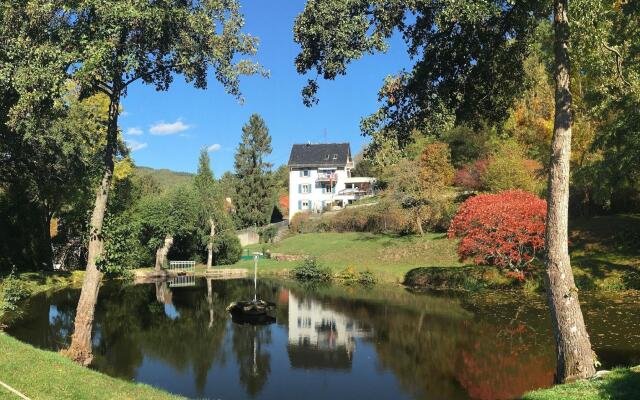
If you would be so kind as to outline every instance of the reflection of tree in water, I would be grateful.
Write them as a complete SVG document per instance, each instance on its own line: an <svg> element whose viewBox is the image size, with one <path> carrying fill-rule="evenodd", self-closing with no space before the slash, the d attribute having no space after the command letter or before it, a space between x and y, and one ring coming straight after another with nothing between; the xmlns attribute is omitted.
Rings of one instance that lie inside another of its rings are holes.
<svg viewBox="0 0 640 400"><path fill-rule="evenodd" d="M260 326L247 324L243 325L233 324L233 350L236 356L239 367L239 376L241 384L244 386L248 394L252 397L256 396L263 388L271 371L270 364L270 354L264 351L263 347L271 342L271 329L267 326Z"/></svg>
<svg viewBox="0 0 640 400"><path fill-rule="evenodd" d="M145 356L161 360L182 371L193 370L197 392L202 393L206 384L208 372L216 358L220 356L227 318L224 301L215 294L206 292L200 287L171 291L165 283L154 285L143 285L123 287L105 293L99 304L102 315L97 319L103 330L98 348L93 352L97 355L93 365L103 372L128 379L133 379ZM164 305L170 302L174 305L179 317L173 319L166 315Z"/></svg>

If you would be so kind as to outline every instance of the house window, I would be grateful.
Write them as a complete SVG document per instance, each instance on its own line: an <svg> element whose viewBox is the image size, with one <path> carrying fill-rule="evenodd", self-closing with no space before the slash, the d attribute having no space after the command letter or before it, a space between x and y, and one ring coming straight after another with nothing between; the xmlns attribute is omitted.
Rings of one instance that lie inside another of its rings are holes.
<svg viewBox="0 0 640 400"><path fill-rule="evenodd" d="M300 175L303 177L309 177L310 175L310 171L307 169L305 169L300 171Z"/></svg>
<svg viewBox="0 0 640 400"><path fill-rule="evenodd" d="M304 184L300 185L300 193L311 193L311 185L309 184Z"/></svg>
<svg viewBox="0 0 640 400"><path fill-rule="evenodd" d="M337 160L338 159L338 155L337 154L333 154L333 160Z"/></svg>
<svg viewBox="0 0 640 400"><path fill-rule="evenodd" d="M328 154L325 155L325 160L329 160L330 159L330 155Z"/></svg>
<svg viewBox="0 0 640 400"><path fill-rule="evenodd" d="M306 200L302 200L301 202L300 200L300 210L303 210L310 209L310 201Z"/></svg>

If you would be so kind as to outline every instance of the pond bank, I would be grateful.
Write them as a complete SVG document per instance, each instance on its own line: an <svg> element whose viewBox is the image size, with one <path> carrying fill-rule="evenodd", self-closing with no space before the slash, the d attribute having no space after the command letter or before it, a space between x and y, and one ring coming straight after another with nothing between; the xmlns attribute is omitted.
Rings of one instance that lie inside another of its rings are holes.
<svg viewBox="0 0 640 400"><path fill-rule="evenodd" d="M640 398L640 366L633 368L622 368L614 370L600 378L575 382L562 385L557 385L551 388L538 390L527 393L521 398L524 400L593 400L636 399Z"/></svg>
<svg viewBox="0 0 640 400"><path fill-rule="evenodd" d="M79 366L58 353L36 349L5 334L0 333L0 375L5 383L32 399L79 399L83 398L102 399L178 399L182 398L145 385L132 383L122 380L110 377L104 374ZM5 389L0 387L0 396L10 393Z"/></svg>

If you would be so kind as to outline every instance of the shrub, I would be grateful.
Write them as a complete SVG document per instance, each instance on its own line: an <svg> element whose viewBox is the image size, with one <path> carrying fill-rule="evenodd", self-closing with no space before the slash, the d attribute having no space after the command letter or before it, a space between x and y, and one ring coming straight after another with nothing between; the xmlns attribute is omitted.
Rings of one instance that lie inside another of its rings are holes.
<svg viewBox="0 0 640 400"><path fill-rule="evenodd" d="M3 281L0 287L0 317L9 311L15 311L19 302L29 296L30 292L26 284L15 276L14 271L12 271Z"/></svg>
<svg viewBox="0 0 640 400"><path fill-rule="evenodd" d="M357 271L352 267L347 267L341 271L337 274L336 279L345 285L350 286L354 285L371 286L377 283L377 278L372 272L367 270L363 271Z"/></svg>
<svg viewBox="0 0 640 400"><path fill-rule="evenodd" d="M278 230L277 226L271 225L268 226L263 228L259 230L260 242L263 243L272 243L276 236L278 232Z"/></svg>
<svg viewBox="0 0 640 400"><path fill-rule="evenodd" d="M216 265L229 265L237 263L240 259L242 254L242 247L238 238L234 232L226 231L225 232L218 234L214 242L214 250L215 252L214 257Z"/></svg>
<svg viewBox="0 0 640 400"><path fill-rule="evenodd" d="M466 164L460 169L455 172L454 179L454 185L471 190L483 190L482 177L487 168L488 160L476 160L475 162Z"/></svg>
<svg viewBox="0 0 640 400"><path fill-rule="evenodd" d="M457 249L461 260L470 258L478 265L495 265L517 273L524 271L544 247L544 235L546 212L546 202L532 194L518 190L494 194L484 194L473 197L464 202L453 220L448 232L449 238L461 238Z"/></svg>
<svg viewBox="0 0 640 400"><path fill-rule="evenodd" d="M317 259L313 257L303 259L305 260L291 271L295 279L302 282L327 282L331 281L332 277L331 269L325 266L322 266Z"/></svg>
<svg viewBox="0 0 640 400"><path fill-rule="evenodd" d="M304 233L313 232L309 230L312 222L311 214L306 212L301 212L295 214L291 219L289 223L289 231L296 233Z"/></svg>

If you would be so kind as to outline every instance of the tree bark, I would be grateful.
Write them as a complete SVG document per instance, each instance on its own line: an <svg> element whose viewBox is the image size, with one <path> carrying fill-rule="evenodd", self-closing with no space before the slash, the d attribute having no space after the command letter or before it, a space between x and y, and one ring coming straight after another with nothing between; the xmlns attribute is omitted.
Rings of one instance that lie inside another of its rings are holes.
<svg viewBox="0 0 640 400"><path fill-rule="evenodd" d="M424 235L424 231L422 225L422 219L418 211L418 213L416 216L416 228L418 232L421 236Z"/></svg>
<svg viewBox="0 0 640 400"><path fill-rule="evenodd" d="M207 263L207 267L208 269L212 268L213 256L213 245L215 237L216 232L216 228L215 223L213 219L209 219L210 227L210 235L209 242L207 246L208 254Z"/></svg>
<svg viewBox="0 0 640 400"><path fill-rule="evenodd" d="M114 159L116 151L118 127L118 117L120 96L119 92L114 91L110 97L110 101L107 132L107 138L104 153L104 172L99 186L96 192L96 196L90 224L90 229L87 266L75 318L75 324L70 347L66 352L67 356L79 364L86 366L92 362L92 351L91 338L95 307L97 301L101 277L101 273L97 264L103 253L104 247L102 233L103 224L114 168Z"/></svg>
<svg viewBox="0 0 640 400"><path fill-rule="evenodd" d="M168 234L167 234L161 247L157 249L156 253L155 270L160 271L162 267L166 265L167 261L167 257L173 243L173 236Z"/></svg>
<svg viewBox="0 0 640 400"><path fill-rule="evenodd" d="M546 269L545 282L547 286L547 298L550 309L556 347L557 366L555 379L558 384L587 378L595 374L594 357L578 299L578 291L575 285L568 249L568 217L570 156L571 152L572 98L570 91L570 79L568 46L569 32L567 12L568 0L554 0L555 51L555 115L548 192L548 202L546 228Z"/></svg>

